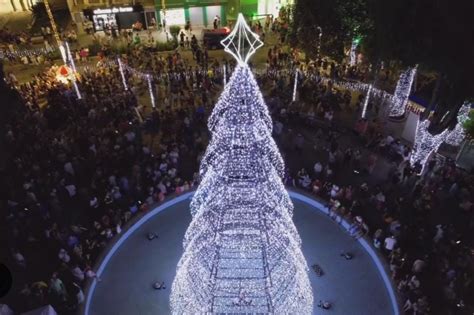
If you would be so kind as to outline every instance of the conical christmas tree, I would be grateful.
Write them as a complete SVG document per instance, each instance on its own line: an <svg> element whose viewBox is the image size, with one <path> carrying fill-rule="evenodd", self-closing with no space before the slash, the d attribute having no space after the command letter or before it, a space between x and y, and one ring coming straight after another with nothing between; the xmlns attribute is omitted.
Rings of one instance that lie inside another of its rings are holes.
<svg viewBox="0 0 474 315"><path fill-rule="evenodd" d="M241 15L229 39L239 63L209 119L208 127L212 134L211 141L203 158L200 171L201 183L191 203L193 219L186 233L184 243L184 253L179 263L171 294L171 306L173 314L222 313L232 314L239 313L311 314L313 309L313 297L307 274L307 265L301 251L301 241L292 220L293 205L281 181L285 165L271 136L272 122L256 82L246 63L249 56L261 42L247 27ZM243 43L241 36L251 40Z"/></svg>

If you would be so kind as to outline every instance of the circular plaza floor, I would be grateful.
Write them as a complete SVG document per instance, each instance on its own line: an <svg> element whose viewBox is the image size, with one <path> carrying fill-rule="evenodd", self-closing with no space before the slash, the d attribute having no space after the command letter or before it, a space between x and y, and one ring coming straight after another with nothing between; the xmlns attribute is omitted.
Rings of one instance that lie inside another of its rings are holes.
<svg viewBox="0 0 474 315"><path fill-rule="evenodd" d="M146 215L122 235L120 239L113 245L101 263L98 272L102 281L98 282L94 281L87 293L84 314L89 315L121 315L170 314L169 303L170 287L175 276L177 263L183 252L182 241L186 230L191 220L189 204L192 193L188 193L159 206ZM322 205L315 200L294 192L290 192L295 206L294 221L302 240L303 253L309 266L319 264L325 273L319 278L311 269L309 276L313 290L315 305L313 314L376 315L400 315L392 286L381 261L370 245L364 240L355 241L347 232L345 228L332 221L324 212ZM316 307L318 300L328 300L334 305L329 311ZM151 287L154 281L164 281L167 286L165 290L155 290ZM353 260L346 260L340 256L341 251L347 251L354 255ZM159 238L150 242L146 239L147 232L156 232Z"/></svg>

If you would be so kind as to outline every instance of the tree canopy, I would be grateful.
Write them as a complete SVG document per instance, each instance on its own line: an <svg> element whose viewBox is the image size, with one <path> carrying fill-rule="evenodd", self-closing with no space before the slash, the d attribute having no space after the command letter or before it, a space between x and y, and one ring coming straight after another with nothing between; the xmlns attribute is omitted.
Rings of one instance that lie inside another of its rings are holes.
<svg viewBox="0 0 474 315"><path fill-rule="evenodd" d="M351 1L343 0L298 0L295 5L292 28L292 35L303 48L310 56L314 56L317 51L320 29L323 33L322 38L321 49L322 53L329 56L334 59L340 61L344 56L344 45L349 43L356 37L364 36L372 27L372 22L369 18L366 0L355 0Z"/></svg>
<svg viewBox="0 0 474 315"><path fill-rule="evenodd" d="M387 62L394 61L407 67L418 64L421 71L436 72L440 81L436 100L438 116L442 117L448 109L453 117L464 101L474 98L474 63L472 59L474 55L474 23L472 23L472 15L474 11L474 0L459 0L455 2L444 0L395 0L391 1L369 0L348 1L344 0L297 0L294 11L293 32L300 46L312 56L317 44L316 27L320 26L323 30L322 53L340 61L342 55L343 47L355 37L362 37L361 45L366 56L370 62L375 63L381 59Z"/></svg>

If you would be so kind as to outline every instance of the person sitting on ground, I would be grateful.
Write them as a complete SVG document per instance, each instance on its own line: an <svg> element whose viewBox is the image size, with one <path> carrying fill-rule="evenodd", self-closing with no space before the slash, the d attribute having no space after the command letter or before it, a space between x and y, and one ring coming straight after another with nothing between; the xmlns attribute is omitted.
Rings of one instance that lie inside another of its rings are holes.
<svg viewBox="0 0 474 315"><path fill-rule="evenodd" d="M151 241L158 238L158 235L157 234L153 232L149 232L147 235L147 239L150 241Z"/></svg>
<svg viewBox="0 0 474 315"><path fill-rule="evenodd" d="M319 307L327 310L331 308L332 306L332 304L330 302L326 301L322 301L320 300L317 306Z"/></svg>
<svg viewBox="0 0 474 315"><path fill-rule="evenodd" d="M166 288L164 283L163 281L161 282L158 281L154 283L153 286L154 289L157 290L165 289Z"/></svg>

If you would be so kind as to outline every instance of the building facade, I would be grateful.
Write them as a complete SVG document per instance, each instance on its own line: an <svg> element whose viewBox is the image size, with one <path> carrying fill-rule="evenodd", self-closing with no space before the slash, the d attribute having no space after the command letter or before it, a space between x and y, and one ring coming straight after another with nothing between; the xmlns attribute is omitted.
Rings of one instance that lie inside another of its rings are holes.
<svg viewBox="0 0 474 315"><path fill-rule="evenodd" d="M122 0L66 0L73 19L80 29L84 27L84 22L93 23L93 31L102 31L106 25L115 24L119 28L129 28L133 23L140 22L145 29L156 23L161 23L165 20L167 26L176 25L184 26L188 20L192 27L212 28L214 19L217 15L220 19L220 26L226 26L230 22L235 21L239 12L248 17L258 18L267 15L277 16L280 8L292 1L288 0L144 0L140 1Z"/></svg>

